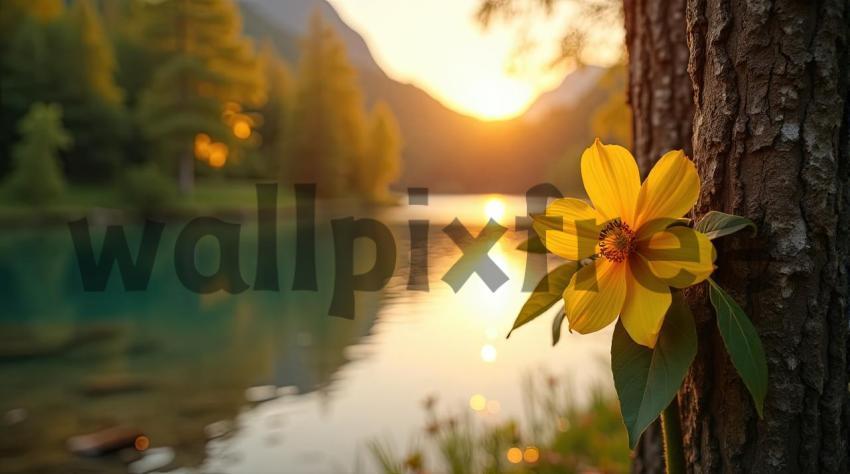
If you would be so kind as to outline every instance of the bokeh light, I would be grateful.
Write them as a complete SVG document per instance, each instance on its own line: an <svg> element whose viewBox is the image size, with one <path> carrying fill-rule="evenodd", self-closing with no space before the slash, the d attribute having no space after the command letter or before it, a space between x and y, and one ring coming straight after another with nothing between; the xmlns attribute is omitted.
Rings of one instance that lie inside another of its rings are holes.
<svg viewBox="0 0 850 474"><path fill-rule="evenodd" d="M475 394L470 398L469 403L470 408L475 411L482 411L486 408L487 404L487 399L483 395L479 394Z"/></svg>
<svg viewBox="0 0 850 474"><path fill-rule="evenodd" d="M534 447L527 447L523 454L524 461L528 463L535 463L539 460L540 454L538 449Z"/></svg>
<svg viewBox="0 0 850 474"><path fill-rule="evenodd" d="M485 344L481 349L480 353L481 359L485 362L494 362L497 357L497 351L494 346L489 344Z"/></svg>
<svg viewBox="0 0 850 474"><path fill-rule="evenodd" d="M208 161L209 161L209 165L215 168L219 168L223 166L226 162L228 154L228 148L225 144L216 142L210 145L210 149Z"/></svg>
<svg viewBox="0 0 850 474"><path fill-rule="evenodd" d="M205 161L209 159L210 150L210 146L212 142L210 136L204 133L198 133L195 138L194 147L195 155L197 159Z"/></svg>
<svg viewBox="0 0 850 474"><path fill-rule="evenodd" d="M147 436L141 435L136 438L134 442L134 446L136 450L141 452L147 450L150 446L150 441Z"/></svg>
<svg viewBox="0 0 850 474"><path fill-rule="evenodd" d="M248 139L251 135L252 132L251 127L247 120L240 118L234 123L233 128L233 132L236 137L243 140Z"/></svg>
<svg viewBox="0 0 850 474"><path fill-rule="evenodd" d="M521 449L517 447L511 447L507 452L506 456L509 462L514 463L512 464L517 464L521 462L523 458L523 453Z"/></svg>

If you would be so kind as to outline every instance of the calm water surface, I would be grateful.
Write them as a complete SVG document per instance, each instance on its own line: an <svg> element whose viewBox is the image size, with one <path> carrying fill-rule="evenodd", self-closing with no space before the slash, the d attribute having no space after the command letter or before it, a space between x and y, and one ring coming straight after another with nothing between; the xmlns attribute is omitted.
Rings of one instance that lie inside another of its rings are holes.
<svg viewBox="0 0 850 474"><path fill-rule="evenodd" d="M509 231L489 253L511 279L494 293L475 275L456 293L440 279L462 253L440 229L456 216L476 234L489 216L513 230L514 216L526 214L521 198L498 196L432 196L428 207L400 207L368 213L393 228L399 257L394 276L382 292L358 292L354 321L327 316L333 284L332 237L327 219L333 215L365 215L364 211L327 210L318 216L318 292L291 292L295 232L289 216L281 215L279 229L281 292L197 295L183 288L173 271L173 242L186 220L167 225L147 292L126 293L115 273L105 293L84 293L67 228L5 229L0 236L0 381L0 472L127 472L132 451L91 459L71 455L65 445L68 437L122 424L144 430L154 451L172 459L162 471L249 473L372 472L374 468L364 446L369 439L390 439L400 451L422 436L425 417L421 401L436 395L442 411L467 411L485 424L523 416L522 381L526 375L550 373L568 377L580 402L594 383L611 384L607 364L611 330L580 338L565 331L558 347L550 347L553 311L504 339L528 293L522 292L526 253L514 249L527 235ZM406 220L430 218L430 292L407 291L409 241ZM242 228L241 261L245 280L253 282L257 224L247 217ZM202 242L196 256L200 268L216 268L218 252L214 241ZM364 243L357 253L355 267L362 271L370 267L375 247ZM472 411L468 402L474 394L496 401L481 412ZM131 249L137 249L138 227L131 234Z"/></svg>

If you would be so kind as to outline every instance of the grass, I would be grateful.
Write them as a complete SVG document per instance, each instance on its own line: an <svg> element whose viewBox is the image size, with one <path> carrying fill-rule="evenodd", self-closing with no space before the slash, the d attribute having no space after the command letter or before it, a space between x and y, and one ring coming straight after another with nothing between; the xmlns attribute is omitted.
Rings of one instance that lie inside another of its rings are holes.
<svg viewBox="0 0 850 474"><path fill-rule="evenodd" d="M120 196L116 188L99 186L69 185L61 198L52 203L39 206L32 206L14 199L7 195L0 194L0 220L32 220L76 218L86 215L94 208L129 210L134 207ZM192 194L188 196L178 196L162 210L166 213L197 214L253 210L257 207L255 183L250 181L198 180ZM282 186L279 191L278 204L280 208L290 206L292 199Z"/></svg>
<svg viewBox="0 0 850 474"><path fill-rule="evenodd" d="M390 442L373 440L367 445L373 460L386 474L418 474L428 472L444 472L453 474L546 473L624 473L631 469L627 437L616 398L611 391L598 386L591 389L591 396L588 403L580 405L573 402L568 386L548 376L544 382L528 377L523 387L526 403L524 424L511 419L498 424L485 423L463 414L442 415L438 413L434 398L425 401L427 420L424 441L415 445L403 454L397 454Z"/></svg>

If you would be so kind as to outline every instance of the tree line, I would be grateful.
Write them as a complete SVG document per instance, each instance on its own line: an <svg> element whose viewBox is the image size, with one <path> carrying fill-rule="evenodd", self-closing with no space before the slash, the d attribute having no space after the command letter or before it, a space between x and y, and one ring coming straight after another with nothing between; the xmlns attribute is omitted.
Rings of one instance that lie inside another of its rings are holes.
<svg viewBox="0 0 850 474"><path fill-rule="evenodd" d="M393 111L380 101L368 111L344 46L334 30L315 12L301 46L301 54L294 70L268 43L257 46L243 34L238 7L232 0L122 0L101 3L89 0L8 0L0 12L0 64L2 95L0 109L0 179L7 197L36 204L61 199L65 182L130 190L129 200L162 205L162 197L176 193L191 194L196 176L215 176L317 183L319 192L326 197L360 197L372 202L390 202L389 184L399 176L402 141Z"/></svg>

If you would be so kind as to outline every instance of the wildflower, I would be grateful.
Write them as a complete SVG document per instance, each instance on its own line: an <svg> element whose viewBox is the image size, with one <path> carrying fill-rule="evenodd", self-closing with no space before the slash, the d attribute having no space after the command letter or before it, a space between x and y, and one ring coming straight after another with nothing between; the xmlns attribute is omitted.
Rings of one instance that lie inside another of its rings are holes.
<svg viewBox="0 0 850 474"><path fill-rule="evenodd" d="M624 147L602 144L598 139L582 155L581 170L584 186L593 206L580 199L567 198L556 200L547 208L545 217L535 219L535 228L549 251L570 260L587 262L573 276L564 293L565 307L570 329L582 333L590 333L606 327L619 316L626 330L635 342L651 348L655 346L664 318L672 300L670 287L683 288L704 281L714 270L715 251L711 241L703 234L691 228L674 224L693 207L699 194L699 178L695 167L680 149L663 155L641 186L638 168L632 155Z"/></svg>

